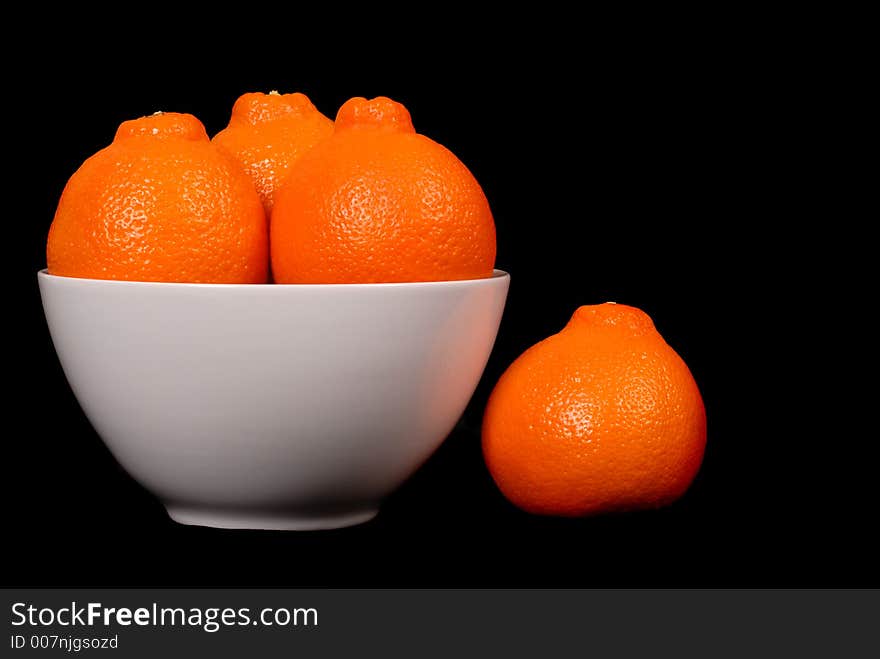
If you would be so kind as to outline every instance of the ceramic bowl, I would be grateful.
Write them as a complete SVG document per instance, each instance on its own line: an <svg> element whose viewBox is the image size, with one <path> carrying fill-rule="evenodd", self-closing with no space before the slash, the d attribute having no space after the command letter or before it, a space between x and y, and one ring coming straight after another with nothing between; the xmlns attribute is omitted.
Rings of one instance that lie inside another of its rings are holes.
<svg viewBox="0 0 880 659"><path fill-rule="evenodd" d="M91 423L123 468L164 503L171 518L181 523L230 528L295 529L335 528L363 522L375 516L382 499L413 474L450 433L473 393L490 354L500 324L510 276L497 270L490 279L413 283L316 285L236 285L127 282L57 277L42 271L38 276L44 309L55 348L73 391Z"/></svg>

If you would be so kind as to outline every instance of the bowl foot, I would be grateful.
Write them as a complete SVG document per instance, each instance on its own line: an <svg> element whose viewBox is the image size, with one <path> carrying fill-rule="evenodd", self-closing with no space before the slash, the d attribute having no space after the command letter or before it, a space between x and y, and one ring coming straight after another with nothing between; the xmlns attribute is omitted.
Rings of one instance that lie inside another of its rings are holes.
<svg viewBox="0 0 880 659"><path fill-rule="evenodd" d="M242 510L215 508L192 507L177 505L167 505L166 509L171 519L181 524L231 529L274 530L295 530L300 531L334 529L356 525L369 521L378 514L378 509L374 508L325 513L308 514L279 511Z"/></svg>

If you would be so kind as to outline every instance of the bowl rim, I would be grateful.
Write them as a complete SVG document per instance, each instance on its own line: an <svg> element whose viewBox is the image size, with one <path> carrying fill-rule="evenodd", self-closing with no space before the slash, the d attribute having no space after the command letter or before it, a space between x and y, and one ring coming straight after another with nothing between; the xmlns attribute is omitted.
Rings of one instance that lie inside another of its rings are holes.
<svg viewBox="0 0 880 659"><path fill-rule="evenodd" d="M491 276L473 279L403 282L359 283L287 284L270 283L262 284L206 283L160 282L83 278L49 274L47 267L37 271L38 279L46 281L66 282L72 285L95 285L119 287L178 289L202 289L219 290L226 289L245 290L326 289L330 288L337 289L397 288L408 287L473 286L509 279L510 275L508 272L495 268Z"/></svg>

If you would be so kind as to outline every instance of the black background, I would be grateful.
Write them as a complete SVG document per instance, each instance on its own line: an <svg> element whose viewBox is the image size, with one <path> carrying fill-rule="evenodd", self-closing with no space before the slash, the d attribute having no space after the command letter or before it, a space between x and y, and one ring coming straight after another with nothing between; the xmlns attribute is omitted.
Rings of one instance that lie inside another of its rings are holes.
<svg viewBox="0 0 880 659"><path fill-rule="evenodd" d="M849 419L863 394L835 369L846 343L823 333L828 317L851 318L824 278L828 255L804 245L800 206L810 191L790 187L793 136L802 119L790 85L801 72L796 54L775 51L760 30L725 31L716 19L689 25L679 16L642 16L573 25L571 17L556 16L546 24L529 17L515 27L451 25L429 34L420 20L400 35L342 37L336 23L274 27L265 39L240 40L254 25L213 29L194 21L155 31L69 29L62 38L34 31L32 46L49 53L47 65L29 63L10 74L6 136L19 172L6 196L21 205L10 221L27 230L14 251L26 261L17 270L16 328L23 335L8 403L16 420L6 439L6 550L11 553L7 578L19 585L94 586L293 586L876 585L876 518L866 448L876 439ZM314 533L232 532L172 524L160 504L122 471L94 433L65 382L42 317L35 273L45 265L45 237L64 182L87 156L109 143L119 122L158 110L194 112L212 135L225 126L233 101L246 90L304 91L328 117L350 96L386 95L407 104L418 131L451 148L477 176L491 203L498 231L498 266L512 274L511 291L498 341L480 386L456 430L425 466L386 502L378 519L357 528ZM706 458L697 480L682 501L665 510L578 520L531 517L506 503L484 467L478 442L482 411L493 383L522 350L560 329L577 306L607 300L640 306L689 365L703 392L710 427ZM302 32L318 32L319 44L302 44ZM831 241L835 229L827 226L819 241Z"/></svg>

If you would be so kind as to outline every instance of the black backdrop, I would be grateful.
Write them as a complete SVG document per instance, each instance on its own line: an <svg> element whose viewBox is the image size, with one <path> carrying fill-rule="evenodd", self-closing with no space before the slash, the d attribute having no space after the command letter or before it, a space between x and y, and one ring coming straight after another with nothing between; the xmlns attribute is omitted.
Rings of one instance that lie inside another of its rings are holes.
<svg viewBox="0 0 880 659"><path fill-rule="evenodd" d="M112 30L33 42L51 53L47 66L27 65L9 82L7 142L14 145L19 173L6 196L21 203L15 222L26 230L15 293L23 293L13 328L24 331L10 406L18 425L7 437L5 546L12 555L7 579L20 585L291 586L860 585L879 582L871 559L878 549L868 532L876 520L870 483L859 476L866 436L832 411L847 383L820 374L812 365L834 361L816 340L815 272L792 265L800 250L784 200L765 196L784 176L779 139L786 133L786 75L753 52L755 46L707 24L700 30L646 22L637 30L626 20L553 35L534 25L532 29L553 44L541 46L517 29L489 45L490 30L412 36L404 42L365 39L347 54L327 45L296 49L281 36L271 50L229 42L229 32L215 34L211 46L181 47L197 29L192 23L164 35L159 48L152 37ZM111 140L118 122L160 109L195 113L213 134L225 125L233 101L244 90L304 91L330 117L347 97L386 95L407 104L417 129L453 150L476 175L490 199L498 230L498 266L513 274L510 296L497 343L481 384L457 428L431 460L387 502L377 520L353 529L311 533L235 532L179 526L169 521L160 504L122 472L89 425L63 378L42 317L34 273L45 264L45 238L61 188L82 160ZM704 393L710 434L703 468L685 499L665 510L579 520L531 517L516 510L500 496L482 462L478 433L485 400L504 368L529 345L559 330L578 305L609 300L640 306L689 365Z"/></svg>

